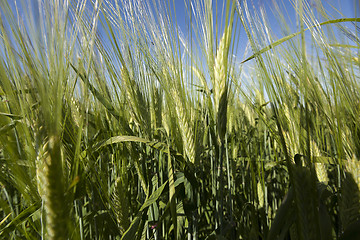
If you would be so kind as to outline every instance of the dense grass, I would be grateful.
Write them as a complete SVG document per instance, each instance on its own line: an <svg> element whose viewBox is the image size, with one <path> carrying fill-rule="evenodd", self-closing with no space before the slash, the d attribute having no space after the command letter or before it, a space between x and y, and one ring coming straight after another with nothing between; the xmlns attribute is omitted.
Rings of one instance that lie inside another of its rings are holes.
<svg viewBox="0 0 360 240"><path fill-rule="evenodd" d="M169 1L41 1L37 8L29 8L27 1L17 2L19 8L28 9L18 16L7 0L0 2L0 98L0 239L290 239L360 239L360 147L359 18L335 18L328 16L320 1L316 1L316 16L306 1L293 1L298 20L297 29L291 28L281 6L275 3L274 9L284 32L281 37L274 37L263 9L252 7L250 1L224 1L223 10L210 1L186 1L189 15L187 33L181 34L177 26L173 6ZM238 55L238 47L245 47L244 39L248 40L249 52L246 59ZM359 6L354 0L355 13Z"/></svg>

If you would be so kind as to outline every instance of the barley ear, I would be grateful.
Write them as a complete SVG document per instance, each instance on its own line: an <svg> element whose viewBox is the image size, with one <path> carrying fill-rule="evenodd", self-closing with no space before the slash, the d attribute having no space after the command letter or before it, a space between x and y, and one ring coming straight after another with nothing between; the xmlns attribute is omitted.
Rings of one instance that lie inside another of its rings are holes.
<svg viewBox="0 0 360 240"><path fill-rule="evenodd" d="M63 174L62 158L61 149L61 141L59 137L55 136L50 136L47 144L46 145L46 151L44 155L44 161L43 166L45 167L39 171L43 171L42 172L45 190L43 193L45 198L46 224L48 239L67 239L67 207L65 201L64 189Z"/></svg>
<svg viewBox="0 0 360 240"><path fill-rule="evenodd" d="M112 195L112 197L114 205L114 211L121 235L122 234L127 230L130 225L130 210L129 212L130 207L127 188L127 183L126 174L125 172L125 177L123 176L116 179L114 191Z"/></svg>
<svg viewBox="0 0 360 240"><path fill-rule="evenodd" d="M346 172L345 177L342 182L341 191L341 197L339 207L340 211L339 212L340 218L342 225L343 229L345 229L360 218L360 198L359 189L352 173Z"/></svg>
<svg viewBox="0 0 360 240"><path fill-rule="evenodd" d="M315 163L315 168L318 180L321 182L323 182L327 184L329 181L329 180L327 172L326 165L323 163Z"/></svg>
<svg viewBox="0 0 360 240"><path fill-rule="evenodd" d="M354 156L346 161L345 168L346 170L344 179L342 180L341 189L341 197L339 206L340 208L340 218L343 228L345 229L358 219L360 219L360 173L359 175L360 169L360 164L358 160Z"/></svg>
<svg viewBox="0 0 360 240"><path fill-rule="evenodd" d="M230 27L227 27L224 32L219 44L215 61L214 70L214 79L213 83L214 97L214 101L215 111L217 115L217 119L219 139L221 141L224 139L226 130L227 116L228 89L227 76L227 65L228 59L229 45L231 38L231 31Z"/></svg>
<svg viewBox="0 0 360 240"><path fill-rule="evenodd" d="M138 82L133 79L134 78L130 76L128 69L126 67L122 67L121 72L122 79L126 90L127 99L132 111L130 111L130 112L132 116L136 121L139 126L144 126L144 128L149 132L150 114L148 109L148 105L146 99L142 93Z"/></svg>
<svg viewBox="0 0 360 240"><path fill-rule="evenodd" d="M179 95L178 91L173 90L172 92L172 96L173 96L176 108L176 112L178 116L179 124L183 142L185 152L189 160L193 163L195 162L195 148L194 135L193 130L191 125L191 121L188 121L189 117L187 113L183 103Z"/></svg>
<svg viewBox="0 0 360 240"><path fill-rule="evenodd" d="M39 148L37 155L36 162L35 160L36 168L36 173L37 189L41 199L45 199L46 189L46 178L44 169L45 169L47 153L47 141L46 143L42 145L43 146Z"/></svg>

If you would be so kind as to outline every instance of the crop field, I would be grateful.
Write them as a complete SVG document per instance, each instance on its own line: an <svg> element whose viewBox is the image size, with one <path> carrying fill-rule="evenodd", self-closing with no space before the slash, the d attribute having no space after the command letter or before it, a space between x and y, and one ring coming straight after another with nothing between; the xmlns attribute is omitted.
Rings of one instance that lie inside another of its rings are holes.
<svg viewBox="0 0 360 240"><path fill-rule="evenodd" d="M235 239L264 240L359 240L360 234L360 4L358 0L341 0L352 13L320 0L281 0L271 1L231 0L218 1L202 0L0 0L0 239L68 239L125 240L144 239L231 240ZM184 8L183 14L179 15L178 7L180 2Z"/></svg>

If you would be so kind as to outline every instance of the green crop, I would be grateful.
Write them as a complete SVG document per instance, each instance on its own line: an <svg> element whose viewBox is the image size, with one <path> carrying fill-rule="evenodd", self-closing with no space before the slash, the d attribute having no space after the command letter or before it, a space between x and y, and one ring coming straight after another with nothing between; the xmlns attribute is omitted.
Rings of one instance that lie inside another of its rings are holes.
<svg viewBox="0 0 360 240"><path fill-rule="evenodd" d="M273 32L263 9L252 8L252 1L228 0L219 5L216 1L184 0L187 13L186 32L182 33L178 25L174 1L101 0L85 1L13 1L0 0L0 239L301 239L360 239L360 145L359 18L343 16L333 19L320 1L316 1L316 9L312 9L307 1L291 1L297 20L296 28L291 27L285 11L278 0L273 2L273 9L282 32L280 37ZM239 55L239 48L245 48L245 57ZM354 1L354 12L358 12L360 6Z"/></svg>

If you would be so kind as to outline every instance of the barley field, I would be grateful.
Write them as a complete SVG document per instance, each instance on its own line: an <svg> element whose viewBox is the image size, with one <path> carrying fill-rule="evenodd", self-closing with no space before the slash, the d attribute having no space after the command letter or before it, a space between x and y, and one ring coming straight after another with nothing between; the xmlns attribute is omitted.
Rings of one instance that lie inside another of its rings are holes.
<svg viewBox="0 0 360 240"><path fill-rule="evenodd" d="M337 18L330 14L328 1L286 0L271 1L272 12L250 0L183 0L186 7L186 19L176 14L176 1L166 0L16 0L0 0L0 239L86 239L123 240L144 239L231 240L235 239L264 240L327 240L332 239L353 240L360 239L360 51L359 1L343 1L350 5L356 16L348 16L337 9ZM272 29L268 14L276 15L278 29ZM296 13L290 17L286 10ZM180 20L186 23L180 28Z"/></svg>

